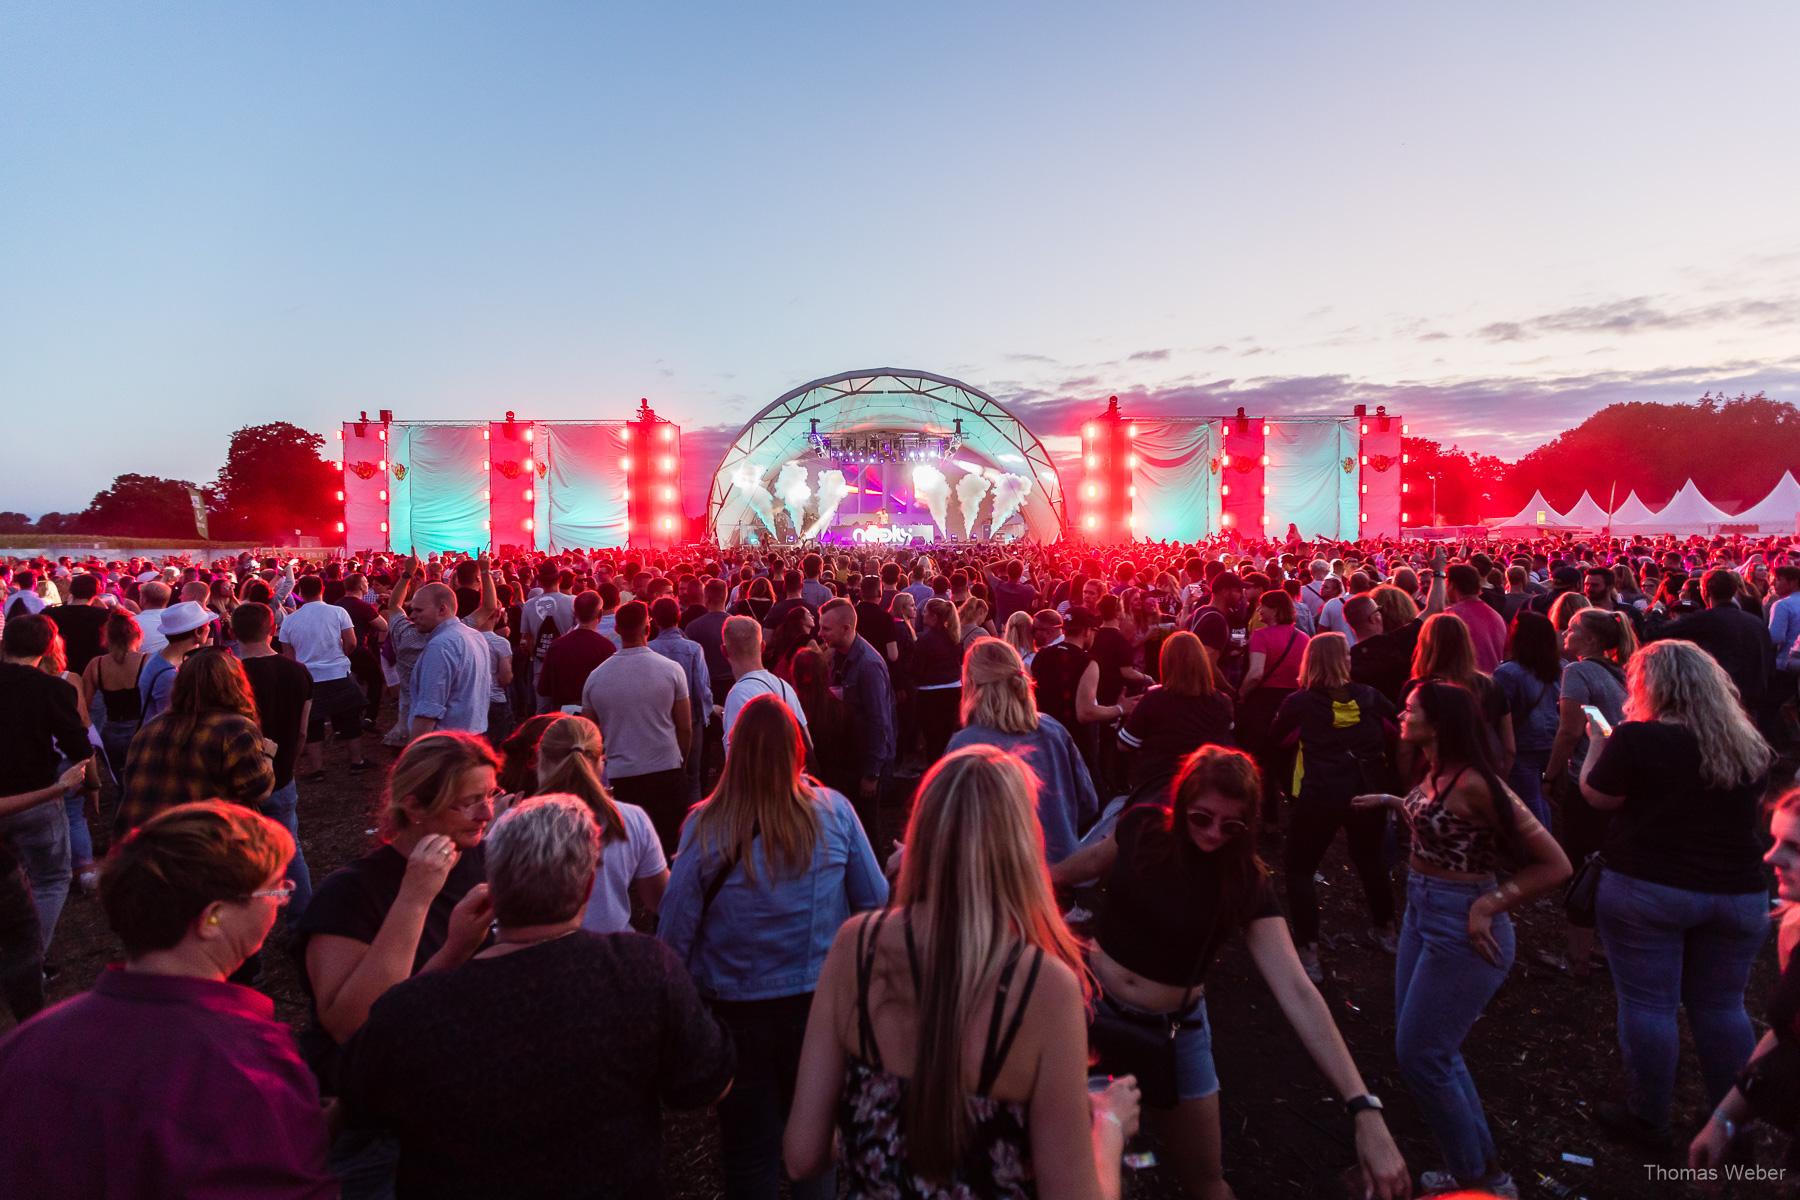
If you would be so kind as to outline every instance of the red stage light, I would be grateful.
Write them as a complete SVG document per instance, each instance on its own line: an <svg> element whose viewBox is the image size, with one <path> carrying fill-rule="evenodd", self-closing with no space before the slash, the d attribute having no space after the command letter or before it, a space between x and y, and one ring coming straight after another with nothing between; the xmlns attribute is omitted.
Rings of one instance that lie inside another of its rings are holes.
<svg viewBox="0 0 1800 1200"><path fill-rule="evenodd" d="M1409 513L1403 511L1401 514L1401 519L1403 523L1409 522L1410 518Z"/></svg>
<svg viewBox="0 0 1800 1200"><path fill-rule="evenodd" d="M1091 424L1084 426L1083 433L1086 438L1092 439L1095 435L1095 427Z"/></svg>
<svg viewBox="0 0 1800 1200"><path fill-rule="evenodd" d="M672 440L674 435L672 427L668 426L664 426L661 433L661 438L664 442L668 442Z"/></svg>
<svg viewBox="0 0 1800 1200"><path fill-rule="evenodd" d="M1360 459L1360 465L1367 466L1368 464L1368 456L1364 455Z"/></svg>
<svg viewBox="0 0 1800 1200"><path fill-rule="evenodd" d="M660 461L660 467L665 473L673 471L675 466L675 459L671 456L663 456Z"/></svg>
<svg viewBox="0 0 1800 1200"><path fill-rule="evenodd" d="M664 517L661 523L663 530L669 530L673 528L673 518Z"/></svg>
<svg viewBox="0 0 1800 1200"><path fill-rule="evenodd" d="M345 523L341 521L336 523L336 531L340 533L345 532Z"/></svg>
<svg viewBox="0 0 1800 1200"><path fill-rule="evenodd" d="M1361 435L1366 436L1369 434L1369 427L1366 423L1361 425L1360 430Z"/></svg>
<svg viewBox="0 0 1800 1200"><path fill-rule="evenodd" d="M485 429L484 428L483 433L484 440L491 440L491 430Z"/></svg>
<svg viewBox="0 0 1800 1200"><path fill-rule="evenodd" d="M673 501L676 497L676 490L672 487L665 487L663 493L663 498L667 501Z"/></svg>
<svg viewBox="0 0 1800 1200"><path fill-rule="evenodd" d="M1407 482L1403 481L1401 485L1401 490L1402 494L1407 494L1409 490L1409 485ZM1365 489L1366 491L1366 484Z"/></svg>
<svg viewBox="0 0 1800 1200"><path fill-rule="evenodd" d="M1135 453L1131 453L1127 455L1127 462L1126 464L1129 469L1135 469L1138 461Z"/></svg>
<svg viewBox="0 0 1800 1200"><path fill-rule="evenodd" d="M1263 467L1269 466L1270 462L1270 456L1266 454L1261 456L1260 462Z"/></svg>
<svg viewBox="0 0 1800 1200"><path fill-rule="evenodd" d="M523 520L523 528L527 531L533 530L535 526L534 520L528 517Z"/></svg>
<svg viewBox="0 0 1800 1200"><path fill-rule="evenodd" d="M1135 485L1129 485L1127 491L1128 496L1134 498L1137 494Z"/></svg>
<svg viewBox="0 0 1800 1200"><path fill-rule="evenodd" d="M632 460L629 456L621 458L621 468L626 472L631 472L633 464Z"/></svg>
<svg viewBox="0 0 1800 1200"><path fill-rule="evenodd" d="M336 431L338 439L340 441L344 440L344 434L341 428Z"/></svg>
<svg viewBox="0 0 1800 1200"><path fill-rule="evenodd" d="M389 529L388 523L385 521L379 522L379 530L383 533L387 533Z"/></svg>
<svg viewBox="0 0 1800 1200"><path fill-rule="evenodd" d="M1098 518L1092 515L1088 515L1085 520L1086 527L1090 529L1096 528L1098 524Z"/></svg>
<svg viewBox="0 0 1800 1200"><path fill-rule="evenodd" d="M534 501L535 496L534 489L527 488L523 494L523 501L530 502Z"/></svg>
<svg viewBox="0 0 1800 1200"><path fill-rule="evenodd" d="M1091 499L1097 498L1099 494L1098 486L1094 484L1089 484L1086 488L1086 496Z"/></svg>
<svg viewBox="0 0 1800 1200"><path fill-rule="evenodd" d="M1408 436L1408 425L1404 423L1401 426L1401 432L1403 436Z"/></svg>
<svg viewBox="0 0 1800 1200"><path fill-rule="evenodd" d="M336 499L341 503L345 498L345 493L341 490L336 491Z"/></svg>
<svg viewBox="0 0 1800 1200"><path fill-rule="evenodd" d="M388 493L384 488L378 492L378 499L383 502L388 501Z"/></svg>
<svg viewBox="0 0 1800 1200"><path fill-rule="evenodd" d="M1271 435L1272 429L1270 425L1265 423L1262 428L1263 437L1267 438Z"/></svg>
<svg viewBox="0 0 1800 1200"><path fill-rule="evenodd" d="M1221 467L1231 467L1231 456L1228 454L1221 454Z"/></svg>
<svg viewBox="0 0 1800 1200"><path fill-rule="evenodd" d="M1221 495L1226 496L1230 495L1230 484L1221 484Z"/></svg>
<svg viewBox="0 0 1800 1200"><path fill-rule="evenodd" d="M1401 461L1402 465L1407 465L1409 462L1409 454L1403 453L1401 456Z"/></svg>
<svg viewBox="0 0 1800 1200"><path fill-rule="evenodd" d="M1086 465L1087 469L1092 470L1097 469L1098 465L1098 456L1090 454L1086 458Z"/></svg>
<svg viewBox="0 0 1800 1200"><path fill-rule="evenodd" d="M1362 523L1367 523L1368 519L1368 515L1365 511L1360 514L1360 519Z"/></svg>
<svg viewBox="0 0 1800 1200"><path fill-rule="evenodd" d="M1233 522L1233 516L1229 513L1224 513L1221 517L1221 523L1222 527L1229 527Z"/></svg>
<svg viewBox="0 0 1800 1200"><path fill-rule="evenodd" d="M341 472L344 468L343 462L341 461L334 461L333 465L335 469Z"/></svg>
<svg viewBox="0 0 1800 1200"><path fill-rule="evenodd" d="M385 459L383 459L378 461L377 470L384 471L388 468Z"/></svg>
<svg viewBox="0 0 1800 1200"><path fill-rule="evenodd" d="M1138 434L1138 426L1134 423L1127 426L1127 433L1129 437L1135 438Z"/></svg>
<svg viewBox="0 0 1800 1200"><path fill-rule="evenodd" d="M484 490L483 497L483 502L491 502L492 499L491 490Z"/></svg>

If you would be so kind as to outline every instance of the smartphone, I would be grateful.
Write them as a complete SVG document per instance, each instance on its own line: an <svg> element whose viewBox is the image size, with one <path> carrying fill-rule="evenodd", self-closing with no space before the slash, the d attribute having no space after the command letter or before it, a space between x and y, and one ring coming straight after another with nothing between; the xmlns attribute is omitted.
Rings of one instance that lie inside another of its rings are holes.
<svg viewBox="0 0 1800 1200"><path fill-rule="evenodd" d="M1601 710L1592 705L1582 705L1581 708L1583 712L1595 725L1601 732L1603 736L1609 737L1614 729Z"/></svg>

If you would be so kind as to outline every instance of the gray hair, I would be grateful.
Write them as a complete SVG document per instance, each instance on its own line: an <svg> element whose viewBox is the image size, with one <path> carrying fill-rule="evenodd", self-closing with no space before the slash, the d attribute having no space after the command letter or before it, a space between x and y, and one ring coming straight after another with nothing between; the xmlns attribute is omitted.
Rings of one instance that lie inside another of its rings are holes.
<svg viewBox="0 0 1800 1200"><path fill-rule="evenodd" d="M501 815L484 838L486 868L496 919L502 927L517 927L564 922L579 913L586 902L600 857L600 831L588 804L571 794L553 794L525 800Z"/></svg>

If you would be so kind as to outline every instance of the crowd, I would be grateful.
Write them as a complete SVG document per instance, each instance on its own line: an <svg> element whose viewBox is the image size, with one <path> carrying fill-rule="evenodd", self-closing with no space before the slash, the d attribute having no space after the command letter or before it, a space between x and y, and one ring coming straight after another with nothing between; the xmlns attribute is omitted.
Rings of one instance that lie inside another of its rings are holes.
<svg viewBox="0 0 1800 1200"><path fill-rule="evenodd" d="M1768 1033L1758 1042L1745 991L1770 926L1769 864L1781 902L1800 898L1800 794L1792 793L1800 653L1800 548L1743 538L1307 543L896 548L762 547L182 563L46 560L0 564L0 992L20 1027L0 1041L0 1196L660 1196L664 1109L714 1109L727 1197L1118 1197L1125 1146L1148 1122L1190 1197L1228 1198L1206 976L1226 943L1240 939L1294 1033L1340 1100L1367 1196L1519 1192L1461 1049L1521 954L1576 977L1611 974L1623 1091L1594 1110L1611 1136L1656 1151L1686 1140L1696 1170L1742 1157L1752 1117L1791 1129L1800 1115L1800 983L1785 922ZM1400 1077L1429 1124L1436 1162L1406 1163L1319 987L1342 954L1392 957ZM301 851L300 784L385 769L378 839L360 859L315 879ZM97 895L124 954L87 992L42 1012L59 916L72 887ZM1341 830L1360 886L1367 930L1325 937L1314 875ZM1683 1011L1715 1112L1698 1132L1672 1123ZM298 963L311 1013L296 1038L254 985L275 951ZM1555 944L1521 945L1510 914L1528 905L1563 914ZM1278 846L1281 887L1261 857Z"/></svg>

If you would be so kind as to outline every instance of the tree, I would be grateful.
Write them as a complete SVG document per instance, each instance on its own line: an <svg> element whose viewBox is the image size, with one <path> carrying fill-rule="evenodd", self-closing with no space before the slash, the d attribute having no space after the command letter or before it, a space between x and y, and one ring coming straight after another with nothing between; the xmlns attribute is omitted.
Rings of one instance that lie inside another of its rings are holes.
<svg viewBox="0 0 1800 1200"><path fill-rule="evenodd" d="M9 511L0 511L0 533L17 533L24 532L30 529L31 523L29 519L24 513Z"/></svg>
<svg viewBox="0 0 1800 1200"><path fill-rule="evenodd" d="M35 523L36 531L43 534L55 534L76 532L78 514L65 514L54 510L41 515Z"/></svg>
<svg viewBox="0 0 1800 1200"><path fill-rule="evenodd" d="M1586 489L1604 507L1613 491L1621 502L1632 489L1652 508L1666 502L1690 477L1708 499L1733 512L1759 501L1778 482L1783 471L1800 462L1800 409L1760 393L1729 398L1708 393L1692 404L1618 403L1604 408L1579 425L1523 456L1508 472L1504 491L1514 509L1538 489L1552 505L1566 511Z"/></svg>
<svg viewBox="0 0 1800 1200"><path fill-rule="evenodd" d="M213 488L218 519L214 535L275 539L299 530L307 534L321 534L334 529L342 507L336 496L342 485L337 472L319 456L325 439L290 423L278 422L241 428L232 435L226 461Z"/></svg>
<svg viewBox="0 0 1800 1200"><path fill-rule="evenodd" d="M95 495L87 510L74 519L73 526L60 532L80 532L119 536L196 538L195 516L189 493L192 484L186 481L128 473L117 477L110 488Z"/></svg>
<svg viewBox="0 0 1800 1200"><path fill-rule="evenodd" d="M1402 505L1412 524L1424 525L1432 520L1432 476L1436 474L1436 512L1442 524L1476 524L1481 518L1499 515L1494 495L1497 484L1509 467L1495 456L1463 451L1454 444L1447 450L1434 440L1410 436L1402 438L1402 447L1408 460L1402 471L1408 490Z"/></svg>

